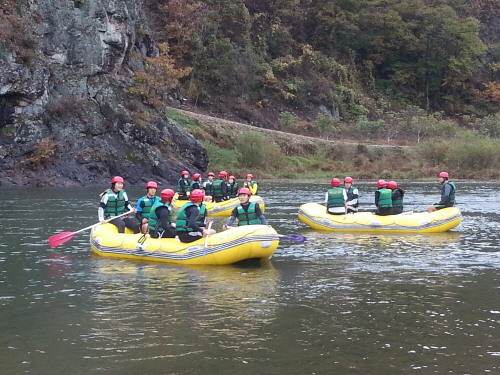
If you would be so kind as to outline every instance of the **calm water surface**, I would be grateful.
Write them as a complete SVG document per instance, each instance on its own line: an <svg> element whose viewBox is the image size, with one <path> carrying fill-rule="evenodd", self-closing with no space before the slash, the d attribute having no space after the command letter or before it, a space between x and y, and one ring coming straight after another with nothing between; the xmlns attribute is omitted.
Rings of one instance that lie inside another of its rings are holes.
<svg viewBox="0 0 500 375"><path fill-rule="evenodd" d="M500 201L500 183L457 183L459 206L464 216L462 224L451 232L431 235L384 235L314 232L297 220L299 204L323 199L327 184L265 181L260 192L266 202L266 217L280 234L297 233L310 238L304 245L282 241L271 261L261 264L200 267L180 266L100 258L91 254L87 232L76 235L72 240L54 249L48 246L47 237L62 231L75 231L97 222L98 194L104 189L0 189L1 213L0 227L0 374L104 374L108 375L233 374L500 374L500 263L498 206ZM401 184L407 190L405 210L422 211L439 197L439 186L434 183ZM362 202L368 207L372 202L375 184L359 184ZM136 199L143 195L143 189L128 188L129 197ZM219 229L225 220L218 219L214 228Z"/></svg>

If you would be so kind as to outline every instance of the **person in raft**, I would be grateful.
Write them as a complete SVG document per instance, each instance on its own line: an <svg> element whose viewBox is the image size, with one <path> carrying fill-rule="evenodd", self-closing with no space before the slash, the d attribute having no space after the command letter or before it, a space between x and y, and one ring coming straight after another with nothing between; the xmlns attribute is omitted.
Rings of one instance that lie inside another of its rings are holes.
<svg viewBox="0 0 500 375"><path fill-rule="evenodd" d="M202 203L206 192L200 189L196 189L190 193L190 201L181 207L177 216L176 223L176 230L179 240L184 243L189 243L210 235L217 233L212 229L205 229L207 216L206 206Z"/></svg>
<svg viewBox="0 0 500 375"><path fill-rule="evenodd" d="M449 181L449 176L448 172L442 172L438 174L439 182L442 186L441 193L441 197L440 201L433 204L427 208L428 213L448 207L453 207L455 203L455 196L456 188L454 183Z"/></svg>
<svg viewBox="0 0 500 375"><path fill-rule="evenodd" d="M405 191L403 189L399 188L397 183L394 181L389 181L387 184L387 188L391 189L392 191L392 214L396 215L397 214L401 214L403 211L403 200Z"/></svg>
<svg viewBox="0 0 500 375"><path fill-rule="evenodd" d="M375 204L377 208L374 214L381 216L385 216L392 215L392 190L387 188L387 182L384 180L378 180L377 185L378 190L375 193Z"/></svg>
<svg viewBox="0 0 500 375"><path fill-rule="evenodd" d="M340 186L340 180L337 178L333 178L331 181L332 188L327 191L325 197L325 204L327 209L327 213L333 215L342 215L346 214L346 210L347 194L345 189Z"/></svg>
<svg viewBox="0 0 500 375"><path fill-rule="evenodd" d="M213 187L213 195L212 197L213 201L217 202L221 202L229 199L227 188L228 188L228 183L227 181L228 177L228 173L225 171L221 171L219 174L219 179L214 181L212 185Z"/></svg>
<svg viewBox="0 0 500 375"><path fill-rule="evenodd" d="M357 188L352 186L354 180L350 177L345 177L344 180L344 188L346 192L347 196L346 209L346 213L354 213L358 212L358 208L359 202L358 203L359 193Z"/></svg>
<svg viewBox="0 0 500 375"><path fill-rule="evenodd" d="M259 204L254 202L249 201L251 194L250 189L246 188L241 188L238 192L238 198L240 202L237 207L234 208L231 215L227 221L223 226L223 230L227 230L234 222L238 218L238 226L251 225L256 225L260 224L264 225L268 225L267 221L263 214Z"/></svg>
<svg viewBox="0 0 500 375"><path fill-rule="evenodd" d="M238 196L238 192L239 188L238 184L235 180L235 176L231 176L233 175L229 176L227 187L227 191L229 198L234 198Z"/></svg>
<svg viewBox="0 0 500 375"><path fill-rule="evenodd" d="M137 201L136 208L136 217L141 225L141 233L147 233L148 229L148 220L150 215L151 207L161 198L156 196L157 187L158 187L157 183L153 181L148 181L145 186L146 190L146 195L142 197Z"/></svg>
<svg viewBox="0 0 500 375"><path fill-rule="evenodd" d="M188 171L185 170L181 172L181 177L178 181L177 186L178 200L189 200L189 193L190 195L189 186L190 188L189 176L190 176Z"/></svg>
<svg viewBox="0 0 500 375"><path fill-rule="evenodd" d="M205 196L204 201L206 202L210 202L212 201L213 191L214 173L210 171L207 175L207 179L203 184L202 189L205 190Z"/></svg>
<svg viewBox="0 0 500 375"><path fill-rule="evenodd" d="M253 180L253 175L249 173L249 174L246 175L246 180L244 183L243 187L245 187L249 189L253 195L256 195L258 190L258 184L257 182Z"/></svg>
<svg viewBox="0 0 500 375"><path fill-rule="evenodd" d="M135 211L137 210L130 205L127 193L123 190L124 184L124 179L120 176L116 176L111 179L111 188L100 194L101 199L99 204L98 213L98 218L101 223L110 218L123 214L127 211ZM109 222L117 227L119 233L124 233L125 228L129 228L135 233L139 233L139 224L134 219L119 217Z"/></svg>
<svg viewBox="0 0 500 375"><path fill-rule="evenodd" d="M190 191L192 191L196 189L202 189L202 181L201 174L197 173L194 173L192 177L192 181L190 187Z"/></svg>
<svg viewBox="0 0 500 375"><path fill-rule="evenodd" d="M174 238L176 235L176 224L172 222L172 210L170 205L175 193L172 189L163 189L160 194L160 199L152 206L149 218L148 225L150 236L153 238Z"/></svg>

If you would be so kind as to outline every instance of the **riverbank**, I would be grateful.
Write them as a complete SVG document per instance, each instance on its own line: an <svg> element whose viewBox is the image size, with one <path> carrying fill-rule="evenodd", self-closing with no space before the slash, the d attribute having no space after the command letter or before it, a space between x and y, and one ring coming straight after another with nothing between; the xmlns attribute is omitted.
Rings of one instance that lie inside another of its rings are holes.
<svg viewBox="0 0 500 375"><path fill-rule="evenodd" d="M392 179L421 180L432 179L442 170L450 171L454 178L492 180L499 178L500 144L498 140L481 137L472 132L462 132L457 137L437 138L424 142L407 145L384 144L380 142L364 143L341 139L323 139L257 127L189 111L171 108L166 111L168 116L176 121L206 147L209 158L208 171L227 170L240 179L250 172L262 178L319 179L350 175L359 179Z"/></svg>

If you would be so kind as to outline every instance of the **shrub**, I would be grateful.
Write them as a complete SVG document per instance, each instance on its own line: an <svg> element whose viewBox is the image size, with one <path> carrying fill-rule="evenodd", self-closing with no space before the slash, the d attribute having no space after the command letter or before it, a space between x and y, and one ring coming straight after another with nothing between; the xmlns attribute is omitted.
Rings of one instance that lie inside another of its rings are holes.
<svg viewBox="0 0 500 375"><path fill-rule="evenodd" d="M291 112L286 111L281 113L279 118L279 122L283 131L291 132L295 130L297 128L298 124L298 116Z"/></svg>

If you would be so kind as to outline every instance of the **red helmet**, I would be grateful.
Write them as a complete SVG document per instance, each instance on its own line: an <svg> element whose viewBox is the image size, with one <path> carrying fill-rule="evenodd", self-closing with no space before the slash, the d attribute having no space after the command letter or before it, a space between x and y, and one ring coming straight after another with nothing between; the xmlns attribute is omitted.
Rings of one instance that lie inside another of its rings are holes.
<svg viewBox="0 0 500 375"><path fill-rule="evenodd" d="M198 173L195 173L192 177L193 180L196 181L202 176Z"/></svg>
<svg viewBox="0 0 500 375"><path fill-rule="evenodd" d="M219 177L224 178L225 178L229 175L228 174L226 171L222 171L219 173Z"/></svg>
<svg viewBox="0 0 500 375"><path fill-rule="evenodd" d="M161 191L160 195L162 200L172 199L174 197L175 193L172 189L165 189Z"/></svg>
<svg viewBox="0 0 500 375"><path fill-rule="evenodd" d="M249 174L246 175L247 178L251 177L249 178L251 178L255 177L253 175L249 173Z"/></svg>
<svg viewBox="0 0 500 375"><path fill-rule="evenodd" d="M381 181L380 179L377 183L377 187L380 188L385 188L387 186L387 182L386 181L381 179Z"/></svg>
<svg viewBox="0 0 500 375"><path fill-rule="evenodd" d="M124 179L120 176L116 176L111 179L111 183L115 183L119 182L124 183Z"/></svg>
<svg viewBox="0 0 500 375"><path fill-rule="evenodd" d="M203 201L203 199L205 196L205 191L200 189L196 189L191 192L190 197L191 202L195 203Z"/></svg>
<svg viewBox="0 0 500 375"><path fill-rule="evenodd" d="M438 176L439 177L445 178L447 179L449 178L449 174L446 172L440 172Z"/></svg>
<svg viewBox="0 0 500 375"><path fill-rule="evenodd" d="M339 187L340 185L340 180L337 178L333 178L331 181L332 188L333 187Z"/></svg>
<svg viewBox="0 0 500 375"><path fill-rule="evenodd" d="M251 194L251 193L250 189L246 188L242 188L238 190L238 195L242 194L246 194L250 196Z"/></svg>
<svg viewBox="0 0 500 375"><path fill-rule="evenodd" d="M229 179L231 179L235 180L235 176L231 176L233 175L229 176Z"/></svg>
<svg viewBox="0 0 500 375"><path fill-rule="evenodd" d="M157 183L153 181L150 181L146 183L145 187L146 189L151 188L156 188L157 190L158 186Z"/></svg>
<svg viewBox="0 0 500 375"><path fill-rule="evenodd" d="M183 176L187 174L188 176L189 174L189 172L185 170L184 170L182 171L181 171L180 175Z"/></svg>
<svg viewBox="0 0 500 375"><path fill-rule="evenodd" d="M209 176L215 176L213 172L210 172L206 175Z"/></svg>
<svg viewBox="0 0 500 375"><path fill-rule="evenodd" d="M344 183L353 183L353 181L352 177L345 177L344 179Z"/></svg>
<svg viewBox="0 0 500 375"><path fill-rule="evenodd" d="M394 181L389 181L387 184L387 188L391 189L392 190L396 189L398 186L396 182Z"/></svg>

